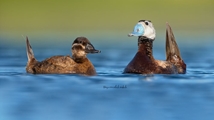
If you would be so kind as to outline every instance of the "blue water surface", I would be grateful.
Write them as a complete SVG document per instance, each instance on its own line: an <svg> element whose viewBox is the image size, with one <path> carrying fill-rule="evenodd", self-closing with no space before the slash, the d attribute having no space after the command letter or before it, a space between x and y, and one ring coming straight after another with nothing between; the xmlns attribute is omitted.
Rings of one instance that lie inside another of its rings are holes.
<svg viewBox="0 0 214 120"><path fill-rule="evenodd" d="M211 40L204 44L200 44L191 46L191 44L179 44L182 56L187 65L187 73L176 75L148 75L126 74L122 74L123 70L133 57L137 50L137 43L113 43L101 44L95 43L94 46L103 52L99 54L87 55L94 65L97 71L97 75L92 77L68 74L55 74L35 75L26 73L25 66L27 61L25 43L23 40L23 45L18 46L7 44L0 45L0 120L78 120L94 119L101 120L130 120L128 119L138 120L214 120L214 54ZM70 44L63 46L33 45L32 45L35 55L39 61L54 55L66 55L70 54ZM165 60L165 53L164 43L154 43L154 53L155 58Z"/></svg>

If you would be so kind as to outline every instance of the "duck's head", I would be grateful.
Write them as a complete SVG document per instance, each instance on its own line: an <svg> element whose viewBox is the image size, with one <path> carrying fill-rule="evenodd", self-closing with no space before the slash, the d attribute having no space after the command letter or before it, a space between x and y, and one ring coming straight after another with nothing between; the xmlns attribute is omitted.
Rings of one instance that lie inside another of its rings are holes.
<svg viewBox="0 0 214 120"><path fill-rule="evenodd" d="M152 21L146 20L140 20L140 22L139 20L137 24L136 24L132 33L128 34L129 37L134 36L142 36L146 37L150 39L153 39L154 40L156 36L155 30L152 23L150 22Z"/></svg>
<svg viewBox="0 0 214 120"><path fill-rule="evenodd" d="M98 53L102 52L100 50L96 50L94 47L87 38L83 37L77 37L74 41L72 45L72 56L78 58L85 58L87 53Z"/></svg>

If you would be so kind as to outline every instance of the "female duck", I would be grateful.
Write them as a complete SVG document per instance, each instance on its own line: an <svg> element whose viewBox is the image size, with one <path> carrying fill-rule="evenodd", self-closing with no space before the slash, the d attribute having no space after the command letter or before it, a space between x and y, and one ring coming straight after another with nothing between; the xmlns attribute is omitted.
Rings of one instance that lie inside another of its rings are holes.
<svg viewBox="0 0 214 120"><path fill-rule="evenodd" d="M124 70L124 73L148 74L185 74L186 72L186 65L182 59L181 55L171 28L167 22L166 25L167 26L166 33L166 61L156 60L154 58L152 52L153 42L155 39L156 33L151 21L145 20L140 20L134 28L133 32L128 35L129 36L138 36L138 50L135 56L132 60L127 66Z"/></svg>
<svg viewBox="0 0 214 120"><path fill-rule="evenodd" d="M95 49L88 39L84 37L79 37L75 39L72 45L72 57L68 56L54 56L44 60L40 62L36 60L34 56L33 51L29 42L28 37L26 38L27 50L27 54L28 60L26 68L26 70L28 73L39 74L66 74L68 73L88 75L95 75L96 73L95 69L93 65L90 61L86 56L87 53L99 53L100 51Z"/></svg>

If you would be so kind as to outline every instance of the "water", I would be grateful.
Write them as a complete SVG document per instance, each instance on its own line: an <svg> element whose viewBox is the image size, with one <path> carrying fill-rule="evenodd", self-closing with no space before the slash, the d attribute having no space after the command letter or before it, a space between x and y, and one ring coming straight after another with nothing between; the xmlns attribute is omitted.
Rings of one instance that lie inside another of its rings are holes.
<svg viewBox="0 0 214 120"><path fill-rule="evenodd" d="M1 60L0 65L0 120L45 120L50 119L54 120L89 119L116 120L124 119L163 120L212 120L214 117L214 60L212 42L201 45L179 44L182 56L187 65L187 74L181 75L148 75L122 74L124 68L133 57L136 51L136 43L122 43L116 47L114 44L102 44L94 43L95 48L102 50L101 54L87 55L97 69L97 76L90 77L78 75L34 75L25 73L25 67L27 60L24 43L20 46L1 45L0 50L0 56ZM69 54L70 46L45 46L39 47L32 44L35 55L38 60L42 60L53 55L65 55ZM160 59L165 59L164 44L160 43L154 43L154 57Z"/></svg>

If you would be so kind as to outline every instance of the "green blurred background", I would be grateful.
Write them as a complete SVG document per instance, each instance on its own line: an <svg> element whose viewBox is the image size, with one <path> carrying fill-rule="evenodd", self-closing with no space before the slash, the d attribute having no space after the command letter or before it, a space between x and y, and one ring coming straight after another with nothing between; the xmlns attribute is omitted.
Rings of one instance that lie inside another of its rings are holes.
<svg viewBox="0 0 214 120"><path fill-rule="evenodd" d="M36 0L32 1L28 0L0 0L0 41L11 41L14 43L19 43L19 41L23 41L22 35L27 35L34 40L51 40L55 41L73 39L78 36L85 36L103 42L105 42L99 39L111 39L113 41L119 41L122 39L128 39L127 34L132 31L133 28L139 19L147 19L152 21L156 29L157 36L165 40L165 23L169 22L173 29L175 35L180 36L185 36L189 37L194 36L196 37L213 36L214 24L213 25L214 17L214 0Z"/></svg>

